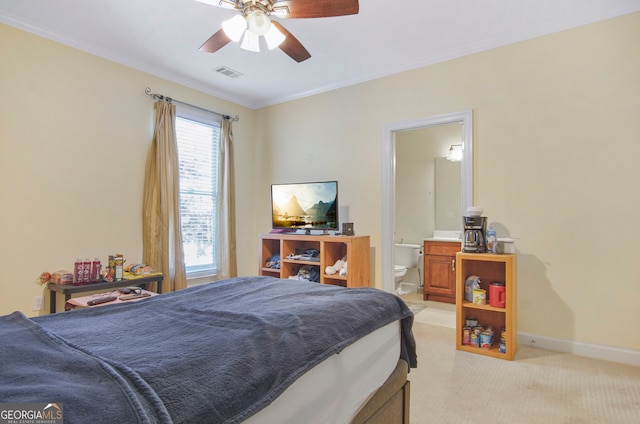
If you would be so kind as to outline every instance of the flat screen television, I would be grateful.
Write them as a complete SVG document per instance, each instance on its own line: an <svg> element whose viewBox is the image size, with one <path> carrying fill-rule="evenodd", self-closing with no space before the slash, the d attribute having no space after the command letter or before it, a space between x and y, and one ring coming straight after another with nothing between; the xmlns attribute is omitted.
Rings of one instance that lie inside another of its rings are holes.
<svg viewBox="0 0 640 424"><path fill-rule="evenodd" d="M315 182L280 184L272 184L271 189L272 213L272 229L277 230L289 231L302 230L309 232L313 230L321 230L325 231L338 230L338 181L324 181L322 182Z"/></svg>

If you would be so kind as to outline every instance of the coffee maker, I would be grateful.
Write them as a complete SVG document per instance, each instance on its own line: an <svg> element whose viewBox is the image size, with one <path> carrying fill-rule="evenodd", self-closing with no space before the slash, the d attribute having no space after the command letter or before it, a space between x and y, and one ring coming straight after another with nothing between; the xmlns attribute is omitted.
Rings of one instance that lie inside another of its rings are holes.
<svg viewBox="0 0 640 424"><path fill-rule="evenodd" d="M486 217L480 216L463 216L463 224L464 228L463 241L463 245L462 252L479 253L484 253L486 250Z"/></svg>

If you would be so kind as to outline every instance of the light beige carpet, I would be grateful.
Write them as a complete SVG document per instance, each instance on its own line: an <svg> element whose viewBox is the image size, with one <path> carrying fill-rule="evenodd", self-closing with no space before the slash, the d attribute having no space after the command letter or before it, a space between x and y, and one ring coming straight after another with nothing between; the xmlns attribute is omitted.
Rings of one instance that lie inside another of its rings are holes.
<svg viewBox="0 0 640 424"><path fill-rule="evenodd" d="M456 325L455 318L455 312L440 309L432 308L427 307L427 308L414 315L416 316L414 318L415 321L427 324L442 326L450 328L455 329Z"/></svg>
<svg viewBox="0 0 640 424"><path fill-rule="evenodd" d="M446 321L443 313L424 314L428 308L415 315L414 330L418 352L418 369L412 369L409 375L411 382L411 423L416 424L430 423L445 424L487 423L532 424L640 424L640 367L632 366L528 347L520 347L514 361L507 361L455 350L455 330L450 327L450 318L445 326L429 324L422 321Z"/></svg>

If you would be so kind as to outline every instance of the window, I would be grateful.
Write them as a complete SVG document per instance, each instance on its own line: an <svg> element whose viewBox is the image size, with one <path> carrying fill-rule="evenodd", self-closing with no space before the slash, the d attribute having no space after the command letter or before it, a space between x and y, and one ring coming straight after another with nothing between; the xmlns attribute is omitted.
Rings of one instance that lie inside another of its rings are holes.
<svg viewBox="0 0 640 424"><path fill-rule="evenodd" d="M220 134L220 119L215 115L177 104L176 131L179 159L180 185L180 213L182 229L184 253L187 277L195 277L216 274L216 219L218 156L218 145Z"/></svg>

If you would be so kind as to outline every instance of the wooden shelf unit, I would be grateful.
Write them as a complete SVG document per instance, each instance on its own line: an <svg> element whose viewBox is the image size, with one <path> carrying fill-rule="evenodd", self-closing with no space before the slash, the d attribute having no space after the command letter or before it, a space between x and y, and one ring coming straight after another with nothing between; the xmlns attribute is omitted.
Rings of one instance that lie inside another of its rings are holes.
<svg viewBox="0 0 640 424"><path fill-rule="evenodd" d="M346 287L370 287L370 236L340 236L318 235L284 234L270 234L260 234L259 275L280 278L286 278L297 275L299 269L305 265L320 266L320 283L336 285ZM320 251L319 261L311 261L287 258L301 249L316 249ZM347 276L341 276L337 273L331 275L325 274L325 267L334 265L336 261L345 257L347 258ZM266 266L267 259L280 254L280 269L274 269Z"/></svg>
<svg viewBox="0 0 640 424"><path fill-rule="evenodd" d="M516 279L517 271L517 259L516 254L468 253L460 252L456 254L456 349L460 350L508 360L513 360L517 350L517 283ZM462 344L463 329L466 319L472 317L478 320L479 325L491 325L495 331L491 350ZM465 300L465 280L472 275L480 276L481 289L487 290L487 304L481 306ZM506 300L504 308L493 307L489 303L489 284L495 281L505 282ZM502 328L505 329L506 340L504 353L500 352L499 346Z"/></svg>

